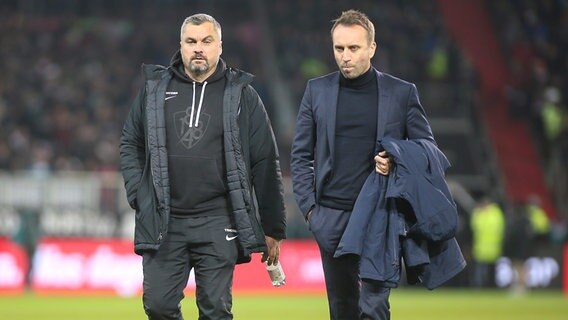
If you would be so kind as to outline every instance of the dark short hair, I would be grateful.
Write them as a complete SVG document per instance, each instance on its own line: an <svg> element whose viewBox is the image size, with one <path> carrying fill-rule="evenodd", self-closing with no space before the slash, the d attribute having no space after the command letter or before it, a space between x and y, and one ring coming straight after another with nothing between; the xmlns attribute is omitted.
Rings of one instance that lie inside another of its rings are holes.
<svg viewBox="0 0 568 320"><path fill-rule="evenodd" d="M369 43L373 43L375 36L375 29L373 23L369 19L366 14L354 9L350 9L350 10L342 12L341 16L333 20L332 19L333 25L331 29L332 36L334 31L338 25L351 26L358 25L362 27L367 31L368 39Z"/></svg>

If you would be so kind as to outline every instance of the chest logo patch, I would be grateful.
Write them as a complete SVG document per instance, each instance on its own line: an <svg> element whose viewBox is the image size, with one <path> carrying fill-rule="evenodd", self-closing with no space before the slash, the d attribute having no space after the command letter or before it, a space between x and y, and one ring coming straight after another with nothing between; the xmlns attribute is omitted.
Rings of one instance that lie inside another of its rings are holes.
<svg viewBox="0 0 568 320"><path fill-rule="evenodd" d="M190 119L190 112L184 111L179 111L174 114L175 129L178 139L178 143L182 144L185 148L190 149L199 143L199 142L206 132L211 118L209 114L203 113L200 115L199 122L196 126L189 127Z"/></svg>

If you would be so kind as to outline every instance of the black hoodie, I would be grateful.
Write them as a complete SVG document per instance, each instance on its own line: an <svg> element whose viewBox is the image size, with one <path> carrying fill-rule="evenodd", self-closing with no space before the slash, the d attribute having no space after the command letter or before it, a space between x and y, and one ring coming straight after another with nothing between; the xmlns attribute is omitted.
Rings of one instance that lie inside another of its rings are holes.
<svg viewBox="0 0 568 320"><path fill-rule="evenodd" d="M227 192L224 155L223 148L223 94L226 81L225 75L226 69L225 63L220 59L214 74L201 83L195 82L186 75L179 50L171 60L170 66L174 75L167 88L165 100L166 145L168 153L168 166L171 191L171 213L175 216L218 215L228 215L230 211Z"/></svg>

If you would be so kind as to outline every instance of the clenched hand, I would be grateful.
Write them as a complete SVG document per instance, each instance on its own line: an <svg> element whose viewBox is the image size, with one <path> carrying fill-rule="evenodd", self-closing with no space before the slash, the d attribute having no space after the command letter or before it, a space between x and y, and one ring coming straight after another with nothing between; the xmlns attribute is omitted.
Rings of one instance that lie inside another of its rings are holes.
<svg viewBox="0 0 568 320"><path fill-rule="evenodd" d="M385 176L389 174L391 162L390 158L386 152L387 151L381 151L379 154L374 157L375 162L376 166L375 165L376 172L380 174Z"/></svg>

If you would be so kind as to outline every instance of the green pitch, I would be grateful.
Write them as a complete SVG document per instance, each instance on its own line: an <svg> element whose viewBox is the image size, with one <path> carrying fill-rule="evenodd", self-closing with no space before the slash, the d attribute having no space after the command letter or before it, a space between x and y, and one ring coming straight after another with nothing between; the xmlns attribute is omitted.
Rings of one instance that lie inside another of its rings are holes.
<svg viewBox="0 0 568 320"><path fill-rule="evenodd" d="M391 313L394 320L426 319L445 320L508 320L531 320L535 319L552 320L568 320L568 297L559 291L536 291L523 296L511 296L505 291L481 291L444 289L430 292L423 290L394 289L391 296ZM0 319L37 320L101 320L126 320L145 319L140 298L78 297L40 297L32 295L15 297L0 297ZM247 320L302 320L328 320L326 298L322 295L243 295L235 294L233 311L236 319ZM193 296L184 300L183 307L185 318L189 320L198 318Z"/></svg>

